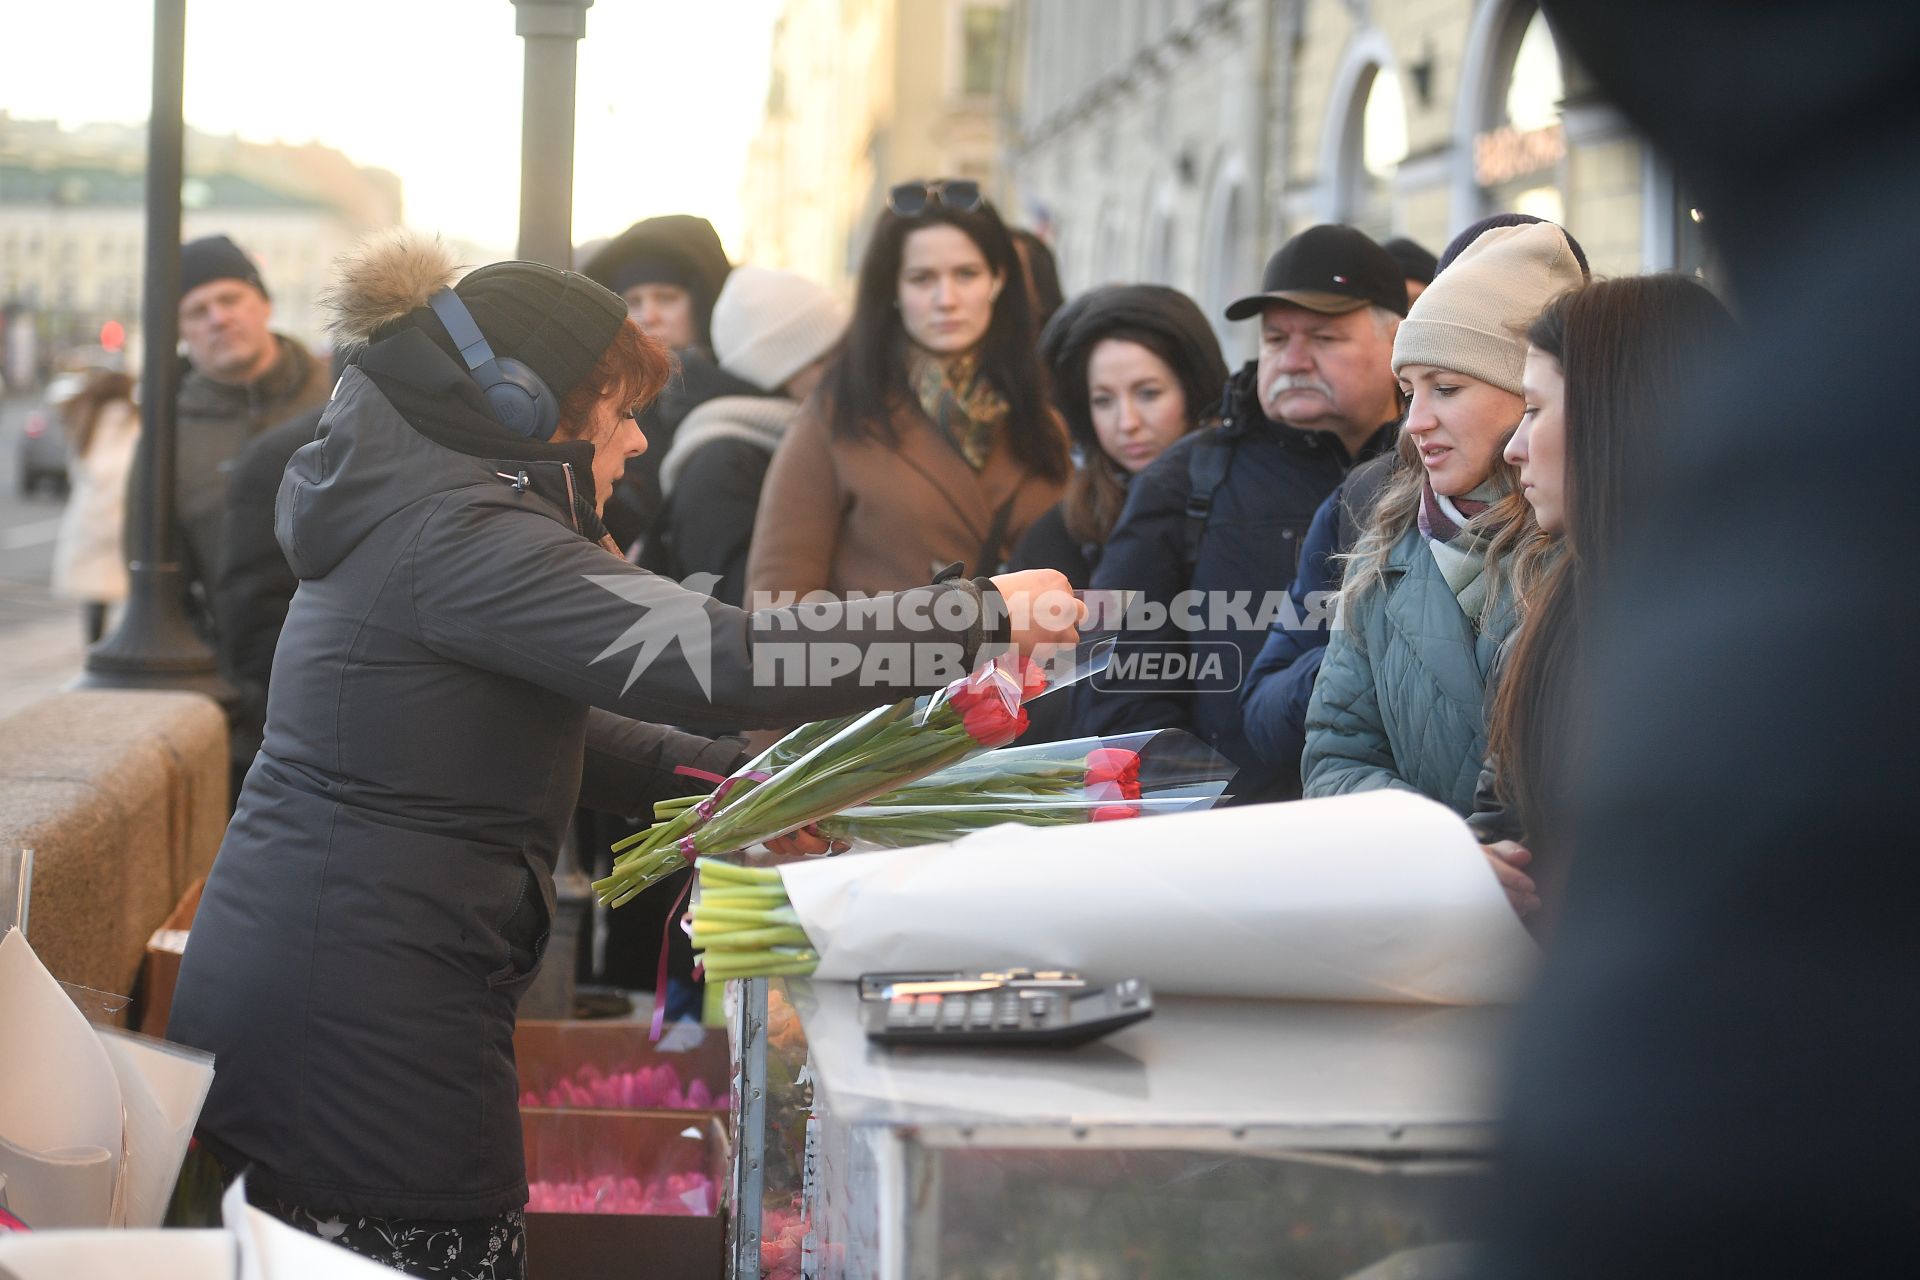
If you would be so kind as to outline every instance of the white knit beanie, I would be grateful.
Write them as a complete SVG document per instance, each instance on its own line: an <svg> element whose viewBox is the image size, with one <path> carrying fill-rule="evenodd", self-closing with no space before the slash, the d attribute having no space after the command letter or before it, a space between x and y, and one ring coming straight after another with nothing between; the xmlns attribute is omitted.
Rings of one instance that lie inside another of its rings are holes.
<svg viewBox="0 0 1920 1280"><path fill-rule="evenodd" d="M776 391L791 377L826 353L842 336L850 319L847 308L827 288L795 273L750 265L735 266L722 287L711 314L711 333L715 358L725 371L767 391Z"/></svg>
<svg viewBox="0 0 1920 1280"><path fill-rule="evenodd" d="M1525 330L1551 299L1583 282L1584 276L1564 231L1557 224L1542 223L1490 228L1471 242L1423 291L1398 329L1391 364L1396 375L1407 365L1427 365L1462 373L1519 395L1526 348Z"/></svg>

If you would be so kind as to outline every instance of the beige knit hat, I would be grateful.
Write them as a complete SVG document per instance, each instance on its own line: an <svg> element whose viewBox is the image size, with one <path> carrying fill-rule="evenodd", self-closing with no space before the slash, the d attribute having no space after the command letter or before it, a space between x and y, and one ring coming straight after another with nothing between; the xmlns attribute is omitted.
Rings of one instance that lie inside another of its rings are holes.
<svg viewBox="0 0 1920 1280"><path fill-rule="evenodd" d="M1406 365L1423 364L1459 372L1519 395L1526 348L1525 329L1552 298L1583 283L1584 275L1563 229L1545 222L1492 228L1481 234L1422 291L1399 328L1391 362L1396 375Z"/></svg>
<svg viewBox="0 0 1920 1280"><path fill-rule="evenodd" d="M714 304L711 324L714 354L722 369L769 392L777 391L788 379L829 351L845 332L850 312L827 288L795 273L750 265L734 267Z"/></svg>

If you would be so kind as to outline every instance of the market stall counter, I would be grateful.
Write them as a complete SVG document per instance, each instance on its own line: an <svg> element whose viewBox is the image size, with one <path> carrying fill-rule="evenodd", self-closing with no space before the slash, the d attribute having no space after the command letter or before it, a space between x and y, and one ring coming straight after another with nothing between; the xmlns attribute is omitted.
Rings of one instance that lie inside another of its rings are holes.
<svg viewBox="0 0 1920 1280"><path fill-rule="evenodd" d="M775 978L768 994L775 1043L766 1068L766 1141L743 1132L736 1154L764 1177L765 1239L733 1252L736 1277L800 1273L828 1278L1006 1278L1030 1276L1299 1277L1303 1280L1436 1280L1466 1274L1491 1133L1492 1069L1506 1012L1500 1008L1157 997L1152 1018L1078 1050L880 1047L862 1033L854 984ZM761 1084L743 1059L748 1093ZM796 1260L784 1246L804 1239Z"/></svg>

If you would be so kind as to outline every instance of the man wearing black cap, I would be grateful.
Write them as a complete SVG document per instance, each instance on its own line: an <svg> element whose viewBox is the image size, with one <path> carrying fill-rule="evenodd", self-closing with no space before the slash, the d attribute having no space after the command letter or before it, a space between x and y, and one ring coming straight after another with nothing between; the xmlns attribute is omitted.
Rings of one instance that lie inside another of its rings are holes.
<svg viewBox="0 0 1920 1280"><path fill-rule="evenodd" d="M228 475L234 460L251 439L268 426L325 402L333 382L327 364L314 358L298 341L270 331L272 306L256 264L229 237L216 234L189 242L181 250L182 279L178 329L186 349L177 398L175 493L176 545L189 598L189 612L210 636L214 630L210 596L223 561ZM144 463L136 462L129 488L128 530L141 528L147 497L141 482Z"/></svg>
<svg viewBox="0 0 1920 1280"><path fill-rule="evenodd" d="M758 395L761 391L721 370L711 356L710 318L713 307L732 268L716 232L706 219L678 213L641 220L594 253L581 272L626 301L630 318L675 353L680 367L668 388L647 411L640 424L650 444L646 453L634 460L604 516L609 530L623 548L629 548L649 531L663 504L658 474L680 422L700 404L723 395Z"/></svg>
<svg viewBox="0 0 1920 1280"><path fill-rule="evenodd" d="M1298 796L1298 770L1264 764L1245 741L1237 689L1271 619L1261 606L1279 598L1294 577L1300 546L1316 509L1355 464L1391 448L1401 405L1390 363L1395 332L1408 307L1403 270L1379 245L1352 227L1323 225L1294 236L1267 264L1260 292L1234 301L1224 312L1229 320L1260 319L1260 354L1230 379L1223 395L1220 427L1185 436L1138 476L1094 577L1094 588L1133 591L1127 629L1110 671L1077 690L1076 721L1082 734L1109 734L1169 727L1189 729L1242 768L1233 792L1245 800Z"/></svg>

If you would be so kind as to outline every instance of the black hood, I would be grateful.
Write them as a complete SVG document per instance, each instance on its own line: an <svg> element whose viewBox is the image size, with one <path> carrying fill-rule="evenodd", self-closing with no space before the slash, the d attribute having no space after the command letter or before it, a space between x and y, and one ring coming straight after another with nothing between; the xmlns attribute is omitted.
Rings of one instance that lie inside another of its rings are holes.
<svg viewBox="0 0 1920 1280"><path fill-rule="evenodd" d="M295 574L302 579L327 575L380 523L409 505L433 495L475 485L498 487L518 503L530 503L592 541L604 536L593 503L592 445L584 441L536 442L506 431L464 397L479 395L463 374L448 368L460 382L434 390L391 372L400 363L389 341L376 346L378 372L363 363L346 371L320 421L318 438L295 453L283 476L276 505L275 535Z"/></svg>
<svg viewBox="0 0 1920 1280"><path fill-rule="evenodd" d="M585 276L617 294L643 280L675 284L687 289L693 296L698 343L711 347L709 328L710 312L732 267L716 232L706 219L678 213L639 221L598 250L581 269Z"/></svg>
<svg viewBox="0 0 1920 1280"><path fill-rule="evenodd" d="M1095 345L1116 333L1133 333L1170 364L1182 387L1190 415L1197 421L1215 402L1229 373L1215 334L1198 306L1183 292L1157 284L1100 287L1078 296L1055 313L1041 336L1041 354L1052 375L1055 399L1076 443L1084 450L1097 449L1087 397L1087 362Z"/></svg>

